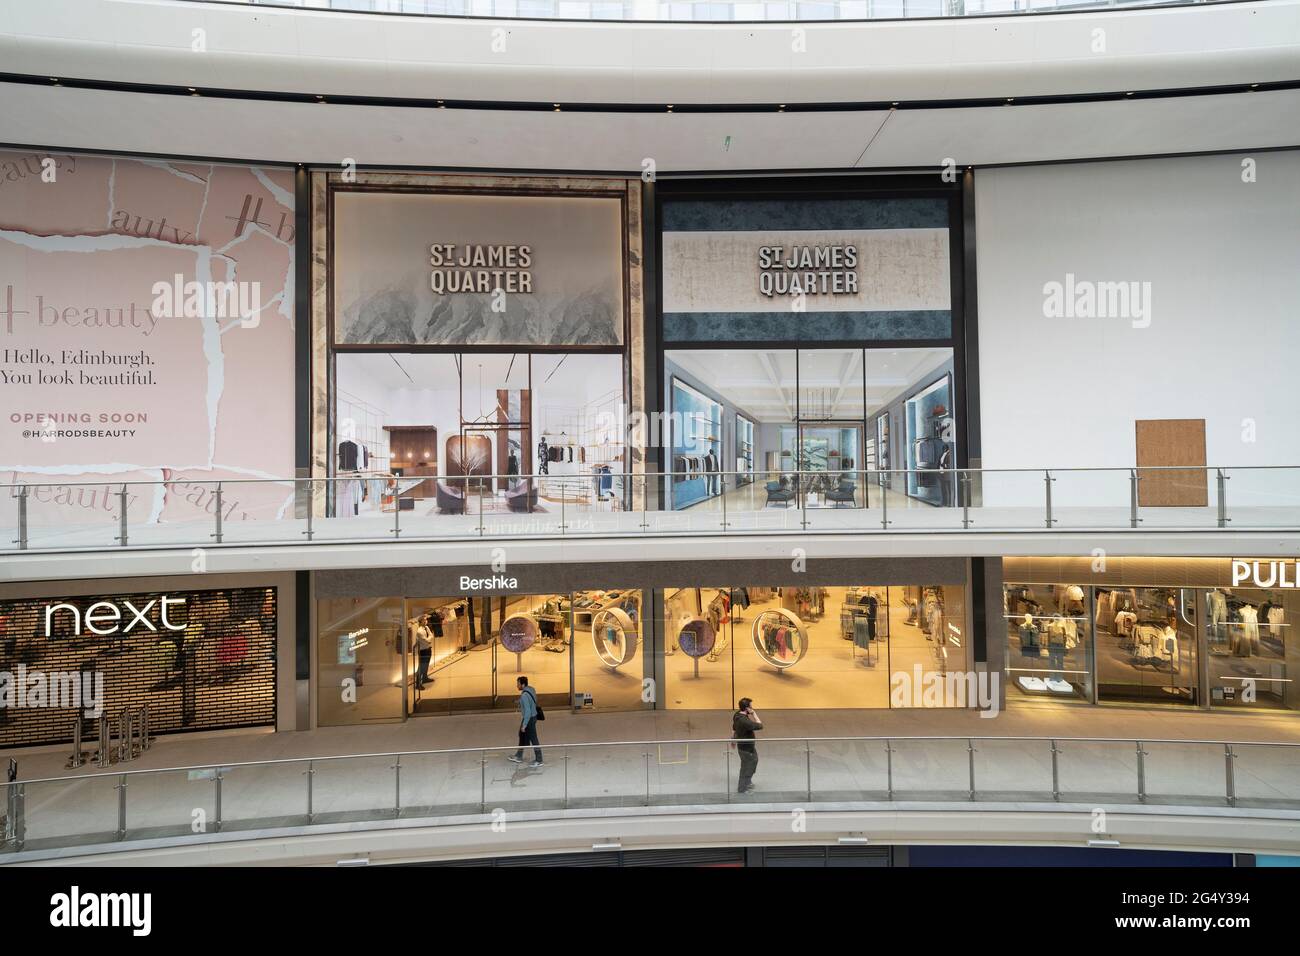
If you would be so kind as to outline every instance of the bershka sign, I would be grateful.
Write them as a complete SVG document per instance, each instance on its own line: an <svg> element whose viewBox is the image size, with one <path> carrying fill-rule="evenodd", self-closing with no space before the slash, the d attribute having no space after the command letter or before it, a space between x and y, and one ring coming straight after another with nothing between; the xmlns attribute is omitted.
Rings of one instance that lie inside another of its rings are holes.
<svg viewBox="0 0 1300 956"><path fill-rule="evenodd" d="M1300 580L1300 559L1289 561L1248 561L1233 558L1232 565L1232 587L1248 584L1261 588L1275 588L1296 589Z"/></svg>
<svg viewBox="0 0 1300 956"><path fill-rule="evenodd" d="M500 575L496 575L486 578L472 578L464 574L459 581L461 591L467 591L497 589L518 589L518 584L517 578Z"/></svg>
<svg viewBox="0 0 1300 956"><path fill-rule="evenodd" d="M173 624L168 617L169 606L186 604L186 598L163 597L151 599L141 607L137 607L130 599L123 599L120 604L109 601L100 601L87 608L84 615L74 604L66 603L45 606L44 617L44 636L51 637L57 614L61 611L71 612L74 634L81 635L86 630L99 636L130 633L137 625L142 625L151 631L159 631L149 616L153 608L158 604L160 622L166 630L179 631L185 630L186 624ZM124 610L130 615L129 619L123 627Z"/></svg>

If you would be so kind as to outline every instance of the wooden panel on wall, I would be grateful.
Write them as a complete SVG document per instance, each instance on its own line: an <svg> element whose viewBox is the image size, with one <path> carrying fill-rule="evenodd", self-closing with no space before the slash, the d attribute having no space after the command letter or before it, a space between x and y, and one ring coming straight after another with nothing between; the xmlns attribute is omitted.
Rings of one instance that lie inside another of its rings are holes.
<svg viewBox="0 0 1300 956"><path fill-rule="evenodd" d="M1204 419L1183 419L1179 420L1136 420L1136 463L1139 470L1138 494L1140 507L1206 507L1208 503L1208 477L1205 471L1206 459L1206 424ZM1189 466L1187 470L1150 470L1169 466Z"/></svg>

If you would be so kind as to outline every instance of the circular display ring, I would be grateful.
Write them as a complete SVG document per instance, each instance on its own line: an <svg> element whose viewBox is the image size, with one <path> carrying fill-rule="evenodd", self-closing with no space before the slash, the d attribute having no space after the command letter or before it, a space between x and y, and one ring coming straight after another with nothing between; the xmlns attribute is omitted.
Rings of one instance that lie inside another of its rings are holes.
<svg viewBox="0 0 1300 956"><path fill-rule="evenodd" d="M716 641L715 631L708 621L702 618L693 618L685 623L679 631L678 644L682 651L690 657L699 658L706 656L712 649Z"/></svg>
<svg viewBox="0 0 1300 956"><path fill-rule="evenodd" d="M507 618L501 625L500 642L505 649L514 653L521 653L527 650L535 643L539 636L539 628L535 619L528 615L516 614Z"/></svg>
<svg viewBox="0 0 1300 956"><path fill-rule="evenodd" d="M629 615L621 608L610 608L598 612L593 616L591 630L593 645L597 655L604 665L615 668L627 663L635 657L639 643L639 635Z"/></svg>
<svg viewBox="0 0 1300 956"><path fill-rule="evenodd" d="M805 625L796 614L784 608L769 608L756 617L752 626L752 638L755 649L763 661L782 670L792 667L800 662L807 653L809 643ZM784 627L793 631L795 640L791 642L789 633L782 638L774 635L771 643L765 631Z"/></svg>

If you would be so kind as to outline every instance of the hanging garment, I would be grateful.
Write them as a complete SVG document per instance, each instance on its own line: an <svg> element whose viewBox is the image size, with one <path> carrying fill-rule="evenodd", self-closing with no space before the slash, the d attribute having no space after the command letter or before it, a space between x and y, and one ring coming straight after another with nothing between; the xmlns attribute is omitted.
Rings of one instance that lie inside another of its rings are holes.
<svg viewBox="0 0 1300 956"><path fill-rule="evenodd" d="M1237 633L1233 651L1235 656L1248 657L1259 653L1258 609L1254 605L1244 604L1237 610L1241 623L1235 629Z"/></svg>
<svg viewBox="0 0 1300 956"><path fill-rule="evenodd" d="M360 482L353 480L344 480L336 483L336 503L335 512L337 517L351 517L357 514L360 495Z"/></svg>
<svg viewBox="0 0 1300 956"><path fill-rule="evenodd" d="M1063 588L1058 596L1058 606L1062 612L1068 615L1077 615L1084 612L1085 598L1083 589L1075 584Z"/></svg>
<svg viewBox="0 0 1300 956"><path fill-rule="evenodd" d="M854 615L854 644L861 649L870 650L870 642L874 636L872 633L872 622L863 615Z"/></svg>
<svg viewBox="0 0 1300 956"><path fill-rule="evenodd" d="M1163 629L1150 624L1143 624L1134 627L1134 654L1138 660L1144 662L1156 658L1160 655L1163 644Z"/></svg>
<svg viewBox="0 0 1300 956"><path fill-rule="evenodd" d="M1116 614L1114 624L1114 633L1119 636L1126 637L1131 635L1137 622L1137 615L1131 611L1121 611Z"/></svg>
<svg viewBox="0 0 1300 956"><path fill-rule="evenodd" d="M358 445L351 440L338 443L338 471L355 471L358 467Z"/></svg>
<svg viewBox="0 0 1300 956"><path fill-rule="evenodd" d="M1280 606L1274 605L1269 608L1267 618L1268 623L1271 636L1279 638L1283 637L1282 628L1285 624L1285 609Z"/></svg>

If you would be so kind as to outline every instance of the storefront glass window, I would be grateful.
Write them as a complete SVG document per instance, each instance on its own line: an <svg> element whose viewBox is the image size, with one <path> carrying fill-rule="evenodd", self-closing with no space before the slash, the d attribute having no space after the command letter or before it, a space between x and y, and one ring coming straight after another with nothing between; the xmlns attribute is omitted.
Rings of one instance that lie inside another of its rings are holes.
<svg viewBox="0 0 1300 956"><path fill-rule="evenodd" d="M1295 590L1275 590L1220 588L1204 592L1205 626L1210 702L1213 707L1300 709L1300 691L1295 688L1295 675L1300 674L1300 653L1293 635L1293 624L1300 609L1300 601Z"/></svg>
<svg viewBox="0 0 1300 956"><path fill-rule="evenodd" d="M486 513L546 513L560 508L562 501L603 502L608 509L624 509L630 499L621 476L626 469L621 355L596 353L471 353L457 354L343 352L336 355L335 477L334 490L334 514L349 517L375 516L400 507L414 516ZM390 472L397 475L396 487L384 479Z"/></svg>
<svg viewBox="0 0 1300 956"><path fill-rule="evenodd" d="M1088 588L1077 585L1008 584L1004 588L1004 615L1006 631L1006 669L1007 699L1009 704L1035 700L1056 700L1090 702L1093 697L1093 661L1091 619L1087 609Z"/></svg>
<svg viewBox="0 0 1300 956"><path fill-rule="evenodd" d="M749 486L754 482L777 481L797 467L797 439L784 431L797 421L798 396L796 358L794 350L726 350L685 350L665 352L667 423L663 439L671 449L666 468L672 472L669 500L673 509L699 506L721 508L720 496L729 495L728 506L747 510L765 505L761 491Z"/></svg>
<svg viewBox="0 0 1300 956"><path fill-rule="evenodd" d="M644 627L642 596L639 590L614 589L575 592L573 596L573 680L574 706L584 710L607 711L628 711L642 709L653 703L642 700L648 633Z"/></svg>
<svg viewBox="0 0 1300 956"><path fill-rule="evenodd" d="M965 697L965 683L958 701L943 691L944 677L968 673L969 653L965 636L964 588L957 586L858 586L832 587L746 587L669 589L665 595L666 668L670 709L728 709L743 695L770 709L869 708L975 705Z"/></svg>
<svg viewBox="0 0 1300 956"><path fill-rule="evenodd" d="M1184 588L1159 588L1100 587L1095 589L1096 650L1098 697L1101 701L1191 704L1198 703L1196 647L1196 630L1187 604L1179 599Z"/></svg>
<svg viewBox="0 0 1300 956"><path fill-rule="evenodd" d="M332 599L319 602L320 724L328 725L417 716L514 709L517 701L516 677L526 675L544 708L590 710L636 710L648 705L641 699L646 649L641 592L633 588L536 595Z"/></svg>
<svg viewBox="0 0 1300 956"><path fill-rule="evenodd" d="M339 598L320 600L317 605L318 723L323 726L365 723L369 721L400 720L403 715L402 690L405 678L402 651L402 601L398 598Z"/></svg>
<svg viewBox="0 0 1300 956"><path fill-rule="evenodd" d="M876 471L875 481L890 497L889 507L950 506L956 504L956 418L954 406L952 349L947 347L906 349L670 350L665 353L669 418L674 426L670 469L680 474L673 481L672 508L693 507L723 494L723 483L709 480L710 450L716 445L723 449L717 465L721 470L752 473L770 493L765 496L728 479L729 506L739 509L788 505L802 499L814 507L866 506L866 471ZM887 473L895 467L911 471L906 478Z"/></svg>

